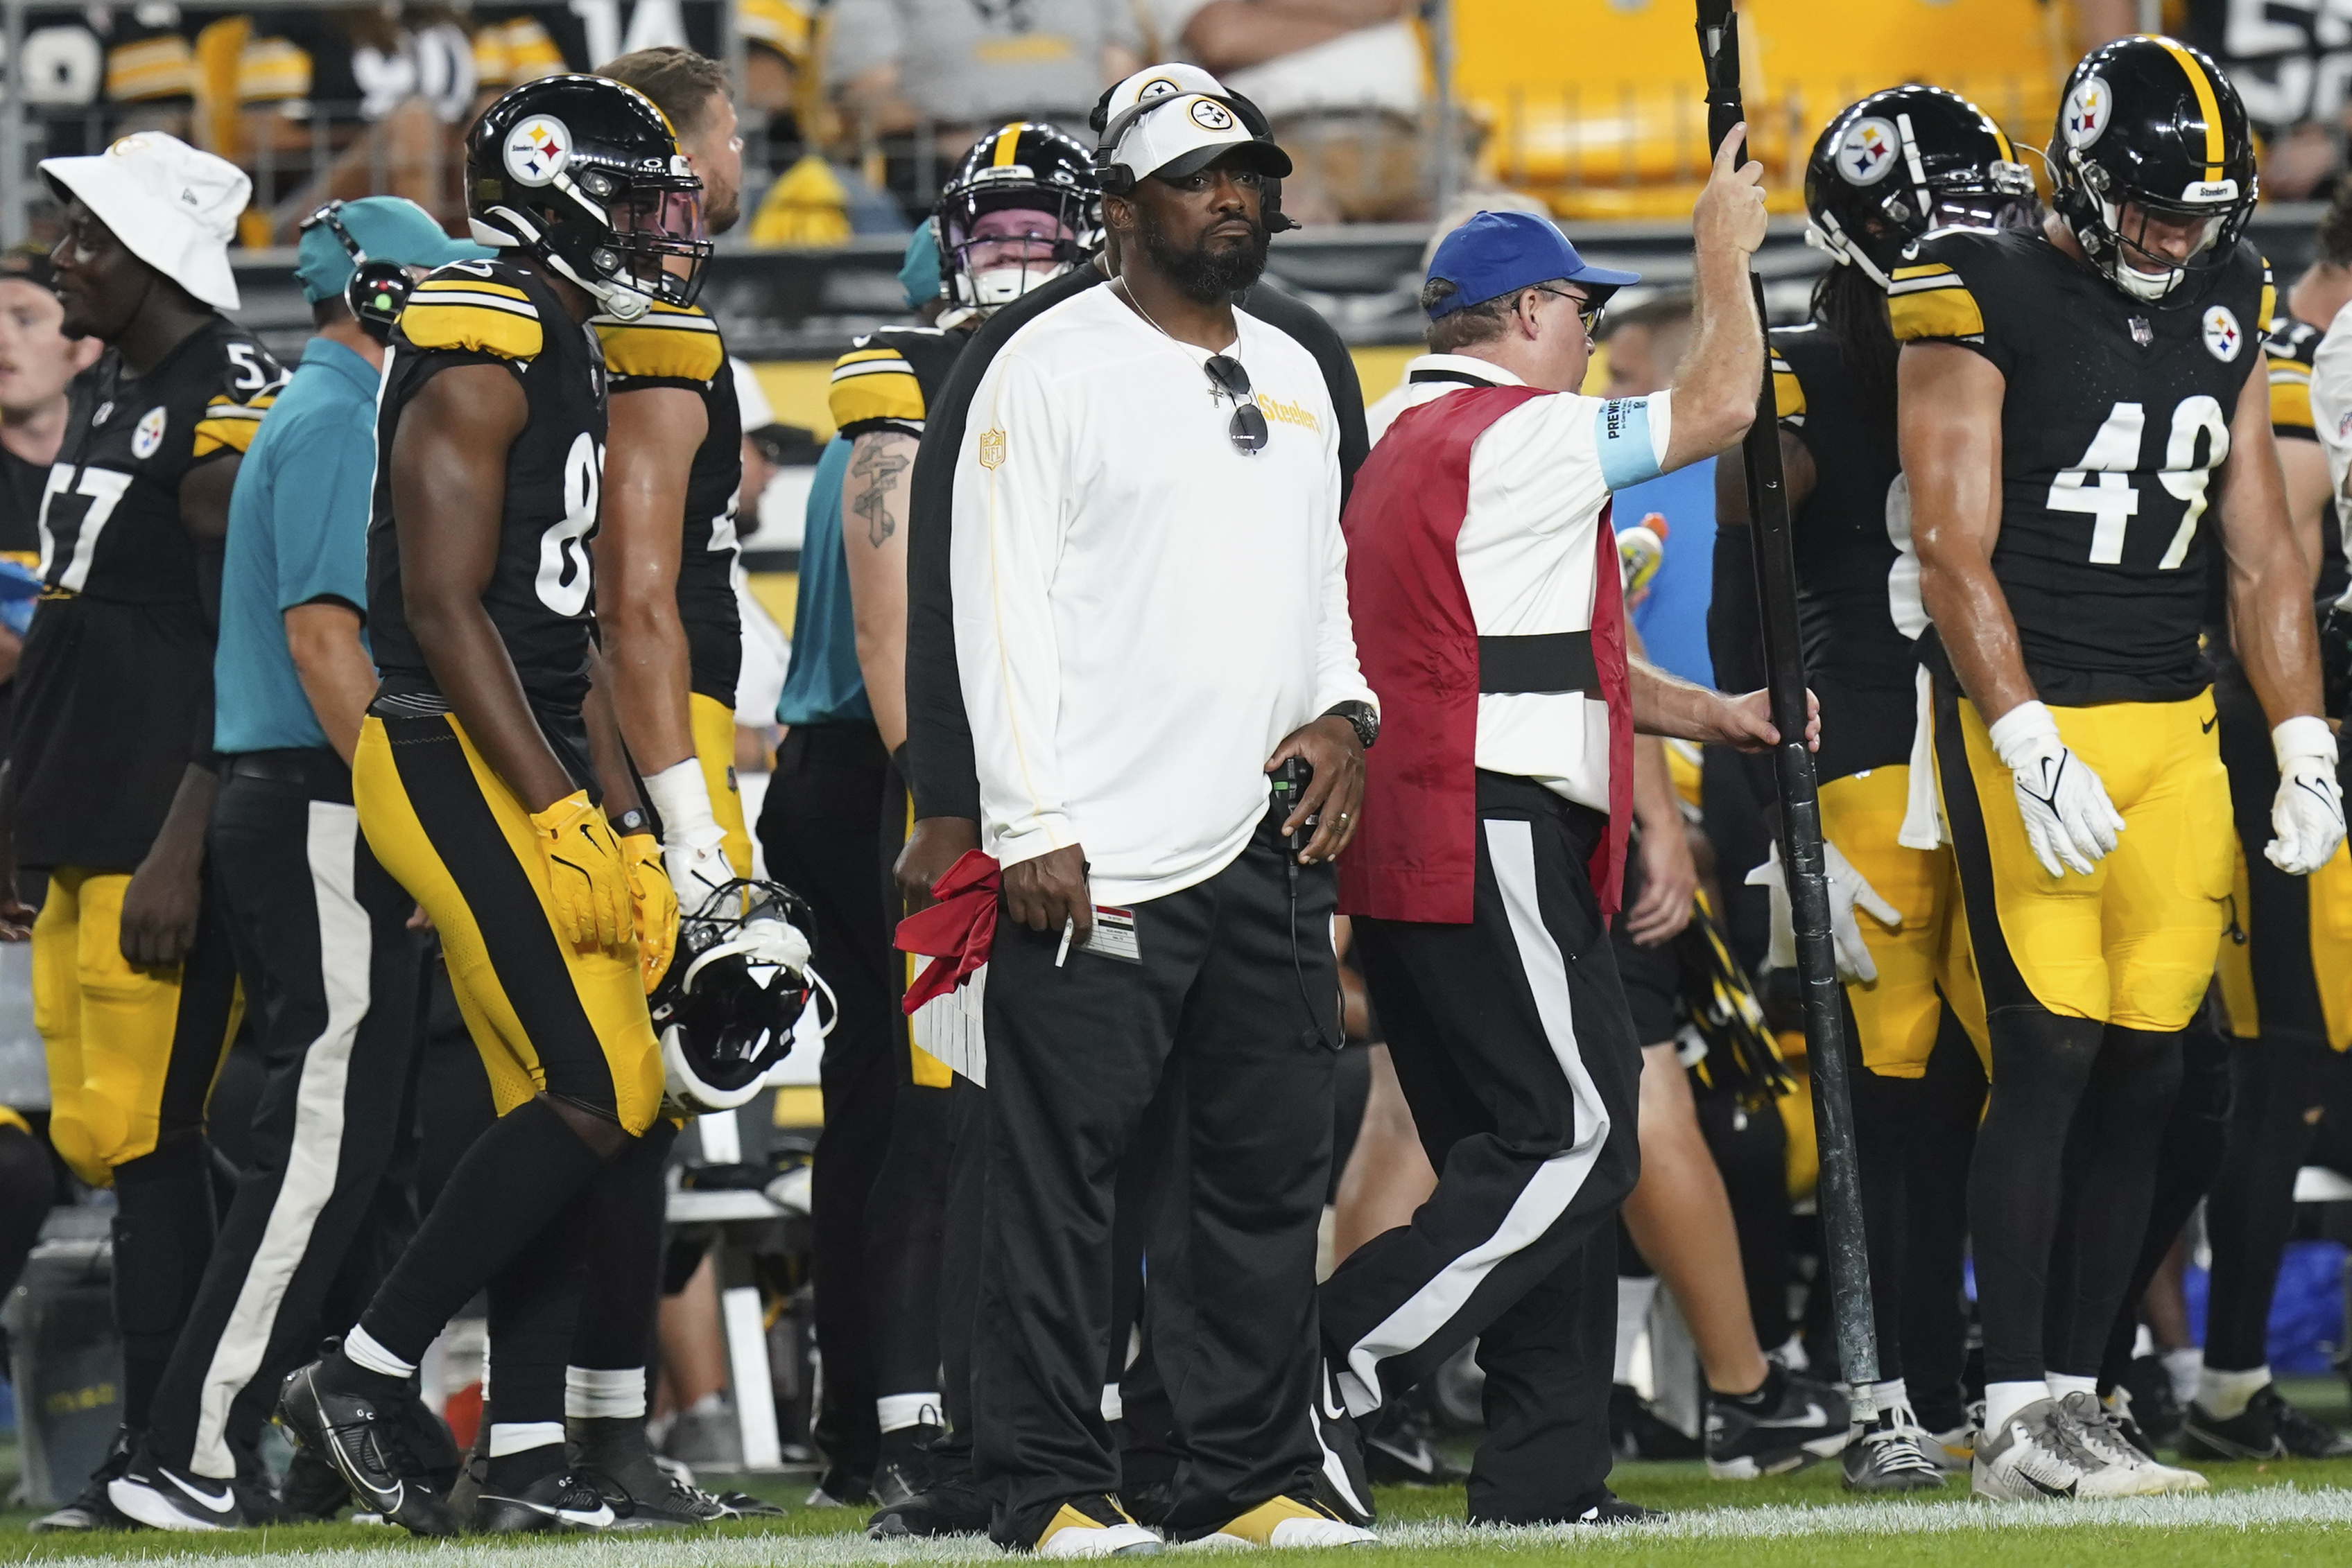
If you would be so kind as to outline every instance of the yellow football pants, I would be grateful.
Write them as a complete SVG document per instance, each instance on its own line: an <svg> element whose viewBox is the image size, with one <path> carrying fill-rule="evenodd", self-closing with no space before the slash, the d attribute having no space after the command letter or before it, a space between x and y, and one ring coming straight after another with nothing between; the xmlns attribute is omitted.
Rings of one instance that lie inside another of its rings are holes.
<svg viewBox="0 0 2352 1568"><path fill-rule="evenodd" d="M1874 1074L1915 1080L1924 1075L1947 1002L1988 1066L1990 1054L1983 1000L1960 908L1957 872L1949 848L1922 852L1896 841L1907 801L1909 766L1896 764L1828 781L1819 790L1824 835L1878 894L1902 914L1901 926L1894 931L1859 909L1855 917L1878 974L1874 982L1846 985L1863 1063Z"/></svg>
<svg viewBox="0 0 2352 1568"><path fill-rule="evenodd" d="M2090 875L2050 876L2028 848L2010 769L2000 761L1974 705L1939 685L1936 712L1939 789L1950 828L1985 1000L1992 1009L2035 1003L2051 1012L2149 1031L2176 1031L2190 1022L2212 977L2231 892L2231 798L2215 734L2216 712L2210 691L2183 701L2052 708L2064 743L2097 775L2126 825L2114 852L2095 864Z"/></svg>
<svg viewBox="0 0 2352 1568"><path fill-rule="evenodd" d="M112 1168L154 1152L163 1135L203 1127L209 1093L240 1021L242 1007L232 953L216 900L207 886L203 898L195 944L182 964L169 968L135 967L121 953L121 908L131 877L122 873L65 867L53 871L33 936L33 996L36 1024L44 1042L51 1091L51 1143L76 1175L92 1186L110 1186Z"/></svg>
<svg viewBox="0 0 2352 1568"><path fill-rule="evenodd" d="M478 754L454 716L366 720L353 765L353 797L371 850L430 917L439 934L456 998L485 1063L500 1115L541 1092L615 1121L634 1136L653 1121L665 1087L658 1047L650 1025L634 940L614 950L574 945L558 932L551 908L544 861L528 810Z"/></svg>

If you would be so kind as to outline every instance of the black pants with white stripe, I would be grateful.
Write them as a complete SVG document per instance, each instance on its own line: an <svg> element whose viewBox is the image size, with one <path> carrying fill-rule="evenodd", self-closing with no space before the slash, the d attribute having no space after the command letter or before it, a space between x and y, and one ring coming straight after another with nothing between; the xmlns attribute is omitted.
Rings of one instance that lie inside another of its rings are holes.
<svg viewBox="0 0 2352 1568"><path fill-rule="evenodd" d="M1038 933L1000 915L986 995L990 1154L980 1304L972 1359L976 1476L993 1500L998 1542L1027 1548L1066 1500L1118 1490L1121 1467L1100 1408L1112 1334L1115 1195L1129 1150L1161 1133L1144 1124L1156 1094L1175 1094L1183 1148L1163 1159L1151 1204L1181 1205L1186 1224L1146 1223L1152 1348L1190 1462L1180 1475L1166 1528L1179 1537L1206 1533L1278 1495L1307 1495L1320 1461L1308 1406L1314 1385L1316 1235L1328 1178L1334 1057L1317 1032L1335 1033L1336 967L1327 934L1337 894L1328 868L1300 870L1294 909L1281 841L1266 823L1234 862L1205 882L1134 907L1139 964L1074 948L1056 968L1060 932Z"/></svg>
<svg viewBox="0 0 2352 1568"><path fill-rule="evenodd" d="M1489 1430L1468 1482L1472 1521L1514 1523L1571 1520L1601 1498L1611 1466L1607 1413L1615 1327L1615 1214L1639 1173L1636 1120L1642 1054L1584 863L1604 821L1526 779L1479 773L1475 889L1471 923L1444 925L1359 918L1353 925L1372 1002L1385 1026L1391 1059L1440 1183L1412 1221L1363 1244L1324 1285L1321 1326L1351 1410L1361 1416L1397 1397L1475 1337Z"/></svg>
<svg viewBox="0 0 2352 1568"><path fill-rule="evenodd" d="M378 1180L393 1153L417 1054L423 936L405 928L415 903L376 862L359 829L346 769L332 751L269 753L274 778L228 776L216 802L208 841L243 983L268 1073L253 1127L253 1161L243 1176L154 1403L149 1445L163 1463L225 1479L250 1458L284 1374L316 1354L320 1307L377 1197Z"/></svg>

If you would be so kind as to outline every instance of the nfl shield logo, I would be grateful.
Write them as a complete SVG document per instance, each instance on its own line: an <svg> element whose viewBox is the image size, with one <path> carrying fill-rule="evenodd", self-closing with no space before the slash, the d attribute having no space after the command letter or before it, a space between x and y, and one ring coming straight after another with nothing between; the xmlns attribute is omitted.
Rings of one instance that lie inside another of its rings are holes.
<svg viewBox="0 0 2352 1568"><path fill-rule="evenodd" d="M2129 329L2136 345L2144 348L2149 346L2153 339L2152 325L2147 318L2135 316L2129 319Z"/></svg>
<svg viewBox="0 0 2352 1568"><path fill-rule="evenodd" d="M1004 457L1004 433L1000 429L992 428L982 434L978 444L977 460L984 469L992 470L1002 464Z"/></svg>

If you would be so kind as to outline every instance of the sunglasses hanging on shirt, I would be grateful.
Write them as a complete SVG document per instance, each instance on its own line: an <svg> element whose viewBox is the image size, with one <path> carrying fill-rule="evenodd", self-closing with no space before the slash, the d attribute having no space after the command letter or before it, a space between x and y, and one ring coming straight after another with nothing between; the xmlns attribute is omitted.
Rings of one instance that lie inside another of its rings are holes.
<svg viewBox="0 0 2352 1568"><path fill-rule="evenodd" d="M1267 444L1270 430L1264 413L1253 400L1251 382L1244 368L1234 358L1220 354L1209 358L1202 366L1217 392L1232 398L1236 409L1227 434L1238 452L1253 455Z"/></svg>

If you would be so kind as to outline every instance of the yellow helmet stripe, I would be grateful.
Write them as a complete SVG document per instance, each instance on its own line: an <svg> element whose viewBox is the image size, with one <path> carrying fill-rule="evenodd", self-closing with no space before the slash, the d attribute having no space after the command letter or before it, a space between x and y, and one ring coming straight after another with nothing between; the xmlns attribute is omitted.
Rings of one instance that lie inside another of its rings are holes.
<svg viewBox="0 0 2352 1568"><path fill-rule="evenodd" d="M2216 96L2208 74L2193 56L2173 39L2156 36L2154 40L2175 58L2188 78L2198 102L2206 129L2205 146L2205 179L2210 182L2221 179L2225 156L2222 127Z"/></svg>
<svg viewBox="0 0 2352 1568"><path fill-rule="evenodd" d="M2018 162L2011 142L1997 121L1991 121L1988 116L1987 123L1990 125L1994 132L2002 161L2006 162Z"/></svg>
<svg viewBox="0 0 2352 1568"><path fill-rule="evenodd" d="M1013 122L1004 126L998 135L992 155L992 166L1000 168L1013 165L1015 162L1021 122Z"/></svg>

